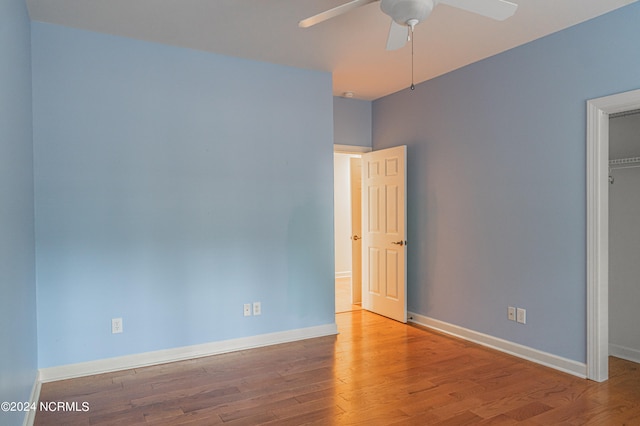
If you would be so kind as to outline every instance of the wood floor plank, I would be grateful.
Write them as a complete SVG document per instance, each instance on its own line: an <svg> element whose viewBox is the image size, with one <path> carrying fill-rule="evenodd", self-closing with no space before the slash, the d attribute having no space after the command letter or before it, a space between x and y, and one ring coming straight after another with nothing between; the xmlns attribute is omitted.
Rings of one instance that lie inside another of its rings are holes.
<svg viewBox="0 0 640 426"><path fill-rule="evenodd" d="M531 402L513 409L504 413L505 416L516 420L521 421L531 418L552 409L552 407L543 403L535 401L536 402Z"/></svg>
<svg viewBox="0 0 640 426"><path fill-rule="evenodd" d="M43 384L40 396L42 402L89 403L89 412L37 412L34 425L233 425L424 425L511 425L515 424L538 425L640 425L640 368L636 363L610 358L610 381L603 383L591 382L461 340L419 327L402 324L362 310L337 314L336 319L340 334L250 350Z"/></svg>

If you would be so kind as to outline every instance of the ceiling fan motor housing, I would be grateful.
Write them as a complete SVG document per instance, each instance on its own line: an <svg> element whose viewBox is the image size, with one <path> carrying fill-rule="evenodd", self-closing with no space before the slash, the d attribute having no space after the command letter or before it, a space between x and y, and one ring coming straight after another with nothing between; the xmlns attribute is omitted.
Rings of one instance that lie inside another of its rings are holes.
<svg viewBox="0 0 640 426"><path fill-rule="evenodd" d="M413 21L414 25L424 20L431 12L434 6L434 0L381 0L381 10L392 18L397 23L401 25L409 25L409 21Z"/></svg>

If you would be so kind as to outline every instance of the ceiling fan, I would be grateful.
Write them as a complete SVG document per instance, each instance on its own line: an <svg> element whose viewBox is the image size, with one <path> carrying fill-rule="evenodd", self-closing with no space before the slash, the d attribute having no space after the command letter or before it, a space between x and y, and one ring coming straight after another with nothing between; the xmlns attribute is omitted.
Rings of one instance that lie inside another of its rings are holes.
<svg viewBox="0 0 640 426"><path fill-rule="evenodd" d="M403 47L410 38L416 25L426 19L436 5L441 3L497 20L505 20L514 14L518 5L505 0L353 0L300 21L298 25L303 29L317 24L373 2L380 1L381 10L392 18L386 46L387 50L395 50Z"/></svg>

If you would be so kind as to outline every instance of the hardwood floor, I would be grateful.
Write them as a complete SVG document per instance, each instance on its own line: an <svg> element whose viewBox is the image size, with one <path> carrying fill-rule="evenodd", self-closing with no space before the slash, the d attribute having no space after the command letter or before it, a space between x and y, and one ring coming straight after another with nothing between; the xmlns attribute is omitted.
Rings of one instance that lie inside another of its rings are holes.
<svg viewBox="0 0 640 426"><path fill-rule="evenodd" d="M335 299L336 313L340 313L345 312L362 309L360 304L351 304L351 277L346 277L342 278L335 278Z"/></svg>
<svg viewBox="0 0 640 426"><path fill-rule="evenodd" d="M360 310L337 315L338 335L174 363L43 384L40 401L89 403L88 412L37 412L35 425L132 425L139 424L168 425L249 425L266 424L289 425L313 424L324 425L461 425L465 424L500 425L522 424L533 425L640 425L640 371L638 364L612 358L610 362L610 381L603 383L590 382L470 343L417 327L405 325Z"/></svg>

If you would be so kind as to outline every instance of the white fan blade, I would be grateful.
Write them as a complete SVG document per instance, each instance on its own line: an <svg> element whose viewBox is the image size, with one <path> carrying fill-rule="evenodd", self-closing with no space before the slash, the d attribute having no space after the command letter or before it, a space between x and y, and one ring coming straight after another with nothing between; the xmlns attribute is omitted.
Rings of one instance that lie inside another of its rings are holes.
<svg viewBox="0 0 640 426"><path fill-rule="evenodd" d="M506 19L512 16L518 8L517 4L504 0L439 0L438 3L446 4L451 6L471 12L490 18L501 21Z"/></svg>
<svg viewBox="0 0 640 426"><path fill-rule="evenodd" d="M409 30L408 26L401 25L397 23L392 19L388 36L386 50L396 50L403 47L406 43L408 39Z"/></svg>
<svg viewBox="0 0 640 426"><path fill-rule="evenodd" d="M332 18L348 12L354 9L367 4L372 3L379 0L353 0L344 4L320 13L306 19L299 21L298 26L301 28L307 28Z"/></svg>

